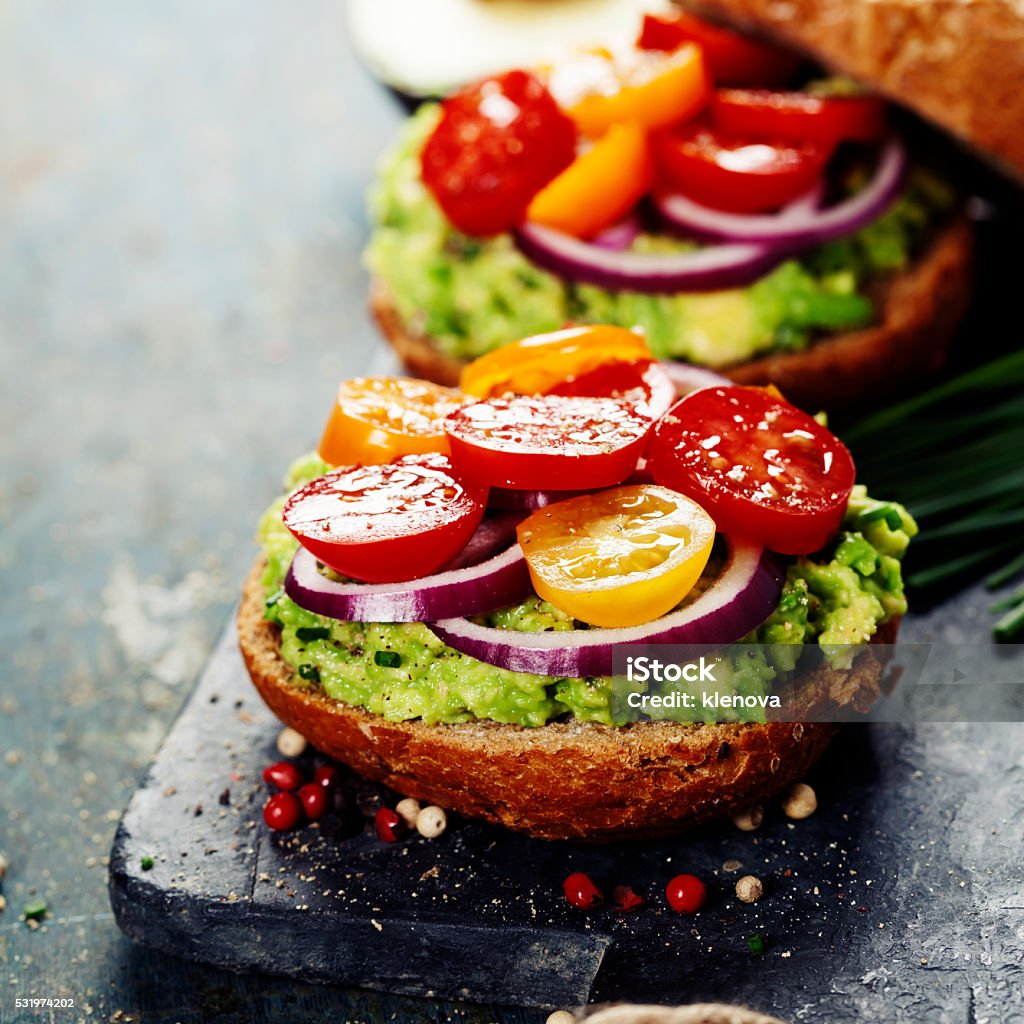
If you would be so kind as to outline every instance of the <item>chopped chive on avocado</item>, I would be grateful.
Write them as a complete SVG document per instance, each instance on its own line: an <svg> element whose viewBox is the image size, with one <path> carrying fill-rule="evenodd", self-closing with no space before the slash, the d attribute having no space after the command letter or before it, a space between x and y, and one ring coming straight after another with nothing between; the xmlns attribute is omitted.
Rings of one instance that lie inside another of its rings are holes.
<svg viewBox="0 0 1024 1024"><path fill-rule="evenodd" d="M753 933L747 937L747 943L751 953L756 955L760 955L764 953L766 948L764 940L760 933Z"/></svg>
<svg viewBox="0 0 1024 1024"><path fill-rule="evenodd" d="M898 511L892 503L886 502L877 505L860 513L858 520L858 526L866 526L879 521L884 520L891 529L898 529L902 522Z"/></svg>
<svg viewBox="0 0 1024 1024"><path fill-rule="evenodd" d="M27 920L40 920L44 918L48 910L48 906L45 900L41 899L36 899L25 904L22 911L23 917Z"/></svg>
<svg viewBox="0 0 1024 1024"><path fill-rule="evenodd" d="M998 642L1007 642L1014 639L1024 632L1024 600L996 622L993 628L993 635Z"/></svg>
<svg viewBox="0 0 1024 1024"><path fill-rule="evenodd" d="M308 663L304 663L298 666L298 675L304 680L314 682L320 682L320 672L317 666Z"/></svg>
<svg viewBox="0 0 1024 1024"><path fill-rule="evenodd" d="M150 871L154 866L155 862L153 857L149 855L145 855L140 858L140 866L143 871Z"/></svg>
<svg viewBox="0 0 1024 1024"><path fill-rule="evenodd" d="M331 632L329 627L299 627L296 631L297 639L301 642L309 642L317 640L330 638Z"/></svg>
<svg viewBox="0 0 1024 1024"><path fill-rule="evenodd" d="M265 608L270 609L277 605L284 595L282 589L279 589L264 600Z"/></svg>
<svg viewBox="0 0 1024 1024"><path fill-rule="evenodd" d="M399 653L392 651L377 651L374 655L374 661L377 666L389 668L398 668L401 664L402 659Z"/></svg>

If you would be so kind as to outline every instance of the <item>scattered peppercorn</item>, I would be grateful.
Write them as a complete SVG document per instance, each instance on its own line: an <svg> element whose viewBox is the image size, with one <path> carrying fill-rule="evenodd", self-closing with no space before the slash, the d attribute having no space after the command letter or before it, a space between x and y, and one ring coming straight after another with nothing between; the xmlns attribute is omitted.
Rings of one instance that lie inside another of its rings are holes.
<svg viewBox="0 0 1024 1024"><path fill-rule="evenodd" d="M308 742L303 735L291 727L285 727L278 733L276 745L279 752L283 757L293 758L301 756L305 752Z"/></svg>
<svg viewBox="0 0 1024 1024"><path fill-rule="evenodd" d="M317 767L314 773L313 782L328 790L332 790L338 785L339 779L338 770L332 765L328 764L324 764Z"/></svg>
<svg viewBox="0 0 1024 1024"><path fill-rule="evenodd" d="M735 887L735 891L738 898L741 902L748 903L753 903L760 899L763 894L763 885L760 879L754 876L748 875L738 879Z"/></svg>
<svg viewBox="0 0 1024 1024"><path fill-rule="evenodd" d="M419 834L429 839L435 838L445 831L447 824L446 812L440 807L433 804L420 810L416 817L415 827Z"/></svg>
<svg viewBox="0 0 1024 1024"><path fill-rule="evenodd" d="M307 817L312 821L318 821L327 810L328 800L328 792L323 786L314 782L303 785L298 791L298 798L301 803Z"/></svg>
<svg viewBox="0 0 1024 1024"><path fill-rule="evenodd" d="M629 886L620 885L614 887L612 891L612 901L617 910L627 912L638 908L644 904L644 899Z"/></svg>
<svg viewBox="0 0 1024 1024"><path fill-rule="evenodd" d="M302 819L303 813L302 805L297 797L291 792L278 792L269 799L264 807L263 814L264 820L269 827L276 831L290 830L298 825Z"/></svg>
<svg viewBox="0 0 1024 1024"><path fill-rule="evenodd" d="M46 901L42 899L38 899L29 902L24 905L22 914L25 921L38 921L43 919L47 915L48 909Z"/></svg>
<svg viewBox="0 0 1024 1024"><path fill-rule="evenodd" d="M155 861L153 857L149 855L143 855L140 860L140 866L143 871L150 871L154 866Z"/></svg>
<svg viewBox="0 0 1024 1024"><path fill-rule="evenodd" d="M753 831L760 827L763 821L764 814L763 809L759 804L749 809L736 815L733 819L734 825L742 831Z"/></svg>
<svg viewBox="0 0 1024 1024"><path fill-rule="evenodd" d="M817 801L814 789L805 783L797 783L790 787L784 796L782 805L784 812L789 818L798 820L807 818L817 809Z"/></svg>
<svg viewBox="0 0 1024 1024"><path fill-rule="evenodd" d="M563 881L563 890L565 897L570 904L578 909L587 910L601 906L605 900L603 894L587 874L580 872L574 872Z"/></svg>
<svg viewBox="0 0 1024 1024"><path fill-rule="evenodd" d="M568 1011L562 1010L558 1010L550 1014L546 1020L545 1024L576 1024L576 1019L573 1014Z"/></svg>
<svg viewBox="0 0 1024 1024"><path fill-rule="evenodd" d="M395 811L382 806L377 812L375 818L375 829L379 838L385 842L396 842L399 837L399 832L401 825L401 819Z"/></svg>
<svg viewBox="0 0 1024 1024"><path fill-rule="evenodd" d="M302 776L296 765L283 761L270 765L264 769L262 775L264 782L286 792L290 792L299 788L303 782Z"/></svg>
<svg viewBox="0 0 1024 1024"><path fill-rule="evenodd" d="M700 879L690 874L683 874L677 876L670 881L666 887L666 897L671 908L677 912L691 914L698 912L704 904L706 899L706 887Z"/></svg>
<svg viewBox="0 0 1024 1024"><path fill-rule="evenodd" d="M396 806L395 811L409 828L416 828L417 820L421 810L421 806L419 801L413 798L403 798Z"/></svg>
<svg viewBox="0 0 1024 1024"><path fill-rule="evenodd" d="M766 948L764 938L758 933L754 933L747 937L747 941L750 952L756 955L760 955L764 953Z"/></svg>

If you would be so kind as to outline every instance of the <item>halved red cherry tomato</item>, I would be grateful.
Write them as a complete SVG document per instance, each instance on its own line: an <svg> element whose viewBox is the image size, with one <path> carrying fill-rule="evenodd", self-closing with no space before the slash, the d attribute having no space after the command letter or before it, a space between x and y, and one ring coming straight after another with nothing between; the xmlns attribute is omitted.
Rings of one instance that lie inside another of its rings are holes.
<svg viewBox="0 0 1024 1024"><path fill-rule="evenodd" d="M465 366L460 377L460 388L466 394L481 398L498 397L508 394L541 394L549 391L557 384L609 362L629 362L652 359L643 334L626 328L599 324L573 327L521 339L487 353Z"/></svg>
<svg viewBox="0 0 1024 1024"><path fill-rule="evenodd" d="M833 145L840 141L872 142L881 138L885 131L885 102L877 96L818 96L810 93L763 90L719 89L713 101L710 116L711 122L717 130L728 135L751 138L764 138L772 141L819 142Z"/></svg>
<svg viewBox="0 0 1024 1024"><path fill-rule="evenodd" d="M367 582L397 582L432 574L461 551L483 517L487 490L464 481L444 455L430 453L405 457L385 465L347 467L333 471L302 486L289 496L281 513L284 524L319 561L345 576Z"/></svg>
<svg viewBox="0 0 1024 1024"><path fill-rule="evenodd" d="M658 483L687 494L707 509L722 532L755 540L772 550L787 554L806 554L822 548L839 529L855 479L855 467L849 451L836 437L811 417L765 389L739 385L704 388L684 397L656 426L646 465Z"/></svg>
<svg viewBox="0 0 1024 1024"><path fill-rule="evenodd" d="M516 528L537 595L579 620L602 627L627 627L653 621L671 610L696 584L709 558L715 535L715 522L694 500L667 488L645 484L619 487L554 503L533 513Z"/></svg>
<svg viewBox="0 0 1024 1024"><path fill-rule="evenodd" d="M531 73L515 70L467 87L444 102L441 120L425 144L421 157L422 179L454 226L469 235L488 236L504 231L521 221L528 205L535 194L573 161L576 154L576 129L572 120L561 110L543 83Z"/></svg>
<svg viewBox="0 0 1024 1024"><path fill-rule="evenodd" d="M318 448L319 455L332 466L387 463L401 456L431 452L447 453L448 447L443 420L465 400L459 392L423 380L384 377L380 378L355 378L341 382L334 406Z"/></svg>
<svg viewBox="0 0 1024 1024"><path fill-rule="evenodd" d="M807 191L820 176L831 153L831 146L820 143L774 143L738 138L719 133L705 124L691 124L659 136L653 144L659 174L664 184L707 206L738 213L753 213L777 209Z"/></svg>
<svg viewBox="0 0 1024 1024"><path fill-rule="evenodd" d="M619 484L633 473L651 427L651 420L630 408L625 401L607 398L575 398L545 395L532 397L495 398L468 405L450 415L446 422L453 464L465 477L491 486L527 490L583 490Z"/></svg>
<svg viewBox="0 0 1024 1024"><path fill-rule="evenodd" d="M642 414L654 420L660 419L675 402L677 395L676 386L666 370L656 360L643 360L634 362L610 362L575 376L549 389L546 393L567 396L612 397L626 401Z"/></svg>
<svg viewBox="0 0 1024 1024"><path fill-rule="evenodd" d="M749 86L768 86L785 84L793 75L800 63L800 58L776 46L709 23L691 14L680 11L666 15L646 15L637 44L640 49L674 51L688 42L695 42L702 47L706 63L715 82L724 85Z"/></svg>

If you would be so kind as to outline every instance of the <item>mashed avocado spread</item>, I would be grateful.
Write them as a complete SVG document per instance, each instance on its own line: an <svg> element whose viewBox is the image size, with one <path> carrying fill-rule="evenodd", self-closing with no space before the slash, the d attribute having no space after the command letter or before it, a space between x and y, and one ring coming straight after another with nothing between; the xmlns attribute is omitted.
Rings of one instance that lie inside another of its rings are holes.
<svg viewBox="0 0 1024 1024"><path fill-rule="evenodd" d="M748 287L701 294L651 295L568 283L537 267L518 251L510 234L482 240L462 235L451 226L420 180L418 153L437 120L439 107L428 103L409 120L392 150L384 157L369 201L374 230L365 257L370 272L385 284L404 323L429 336L449 355L470 359L521 337L556 329L571 320L643 327L654 355L718 367L745 361L762 352L803 349L820 333L856 328L872 322L876 311L863 286L873 277L905 268L937 219L952 207L953 197L946 185L918 169L903 194L883 216L854 235L824 245L780 266ZM680 250L690 244L662 236L640 235L632 247L639 250Z"/></svg>
<svg viewBox="0 0 1024 1024"><path fill-rule="evenodd" d="M282 658L295 669L294 685L320 687L330 698L365 708L390 720L422 719L427 723L484 720L536 727L562 715L612 725L624 722L613 714L610 678L558 679L508 671L476 660L447 647L423 624L353 623L324 618L301 609L285 595L281 585L297 544L280 519L283 496L265 512L258 533L267 560L265 617L280 627ZM792 669L804 644L819 643L835 666L846 667L853 653L849 645L867 641L881 623L906 611L900 560L918 527L901 506L872 500L861 485L852 494L842 531L822 557L792 559L777 610L745 641L772 645L763 656L737 661L716 674L722 690L755 697L767 694L776 675ZM533 594L515 606L484 615L486 624L513 631L573 630L574 620ZM284 483L288 492L331 468L313 454L294 462ZM701 714L674 708L664 714L682 721ZM760 719L762 711L735 709L735 718Z"/></svg>

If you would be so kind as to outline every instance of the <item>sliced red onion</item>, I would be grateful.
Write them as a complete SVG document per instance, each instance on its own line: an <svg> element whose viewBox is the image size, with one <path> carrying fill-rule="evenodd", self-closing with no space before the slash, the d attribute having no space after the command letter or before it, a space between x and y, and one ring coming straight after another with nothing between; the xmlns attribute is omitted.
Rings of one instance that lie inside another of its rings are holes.
<svg viewBox="0 0 1024 1024"><path fill-rule="evenodd" d="M784 577L779 564L758 546L743 542L729 542L730 553L727 563L714 583L691 604L649 623L629 628L595 628L565 632L520 632L479 625L465 618L453 618L428 624L430 629L449 646L478 660L510 670L547 676L577 678L612 674L614 646L625 644L694 644L709 650L735 642L761 624L776 608Z"/></svg>
<svg viewBox="0 0 1024 1024"><path fill-rule="evenodd" d="M519 490L491 487L488 497L488 507L501 510L527 512L536 510L566 499L594 492L588 491L529 490Z"/></svg>
<svg viewBox="0 0 1024 1024"><path fill-rule="evenodd" d="M515 231L516 244L526 256L538 265L566 279L587 283L614 290L628 290L649 293L672 293L688 291L710 291L749 283L764 275L784 257L768 244L739 244L717 245L685 252L655 253L609 250L539 224L526 222Z"/></svg>
<svg viewBox="0 0 1024 1024"><path fill-rule="evenodd" d="M639 234L641 227L639 219L635 213L630 213L627 217L596 235L591 241L595 245L613 251L622 251L628 249Z"/></svg>
<svg viewBox="0 0 1024 1024"><path fill-rule="evenodd" d="M777 246L791 252L822 243L855 232L880 216L896 197L903 181L907 164L905 148L897 139L891 138L883 149L874 175L869 183L850 198L824 209L820 209L821 192L813 190L775 214L743 216L711 209L679 194L655 197L655 207L668 225L692 235L735 243L756 243Z"/></svg>
<svg viewBox="0 0 1024 1024"><path fill-rule="evenodd" d="M522 599L532 589L524 555L515 540L515 527L522 515L507 515L483 523L462 553L438 574L405 583L373 584L331 581L320 574L315 557L300 546L283 581L285 592L297 605L315 614L346 621L373 622L421 622L454 615L475 614L512 604ZM500 538L500 554L492 553Z"/></svg>
<svg viewBox="0 0 1024 1024"><path fill-rule="evenodd" d="M705 387L729 385L733 383L729 379L715 372L699 366L680 362L664 361L660 364L672 380L679 395L684 396L694 391Z"/></svg>

